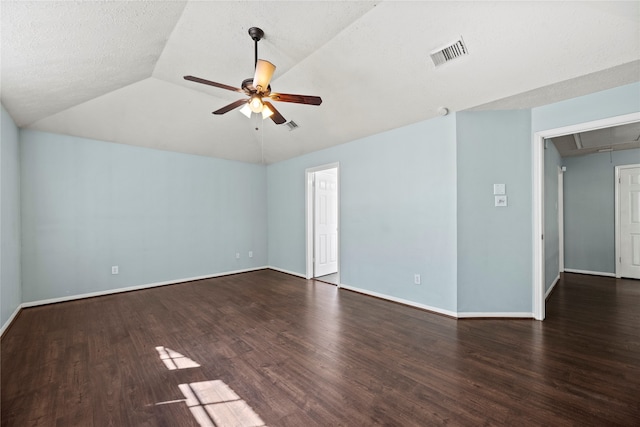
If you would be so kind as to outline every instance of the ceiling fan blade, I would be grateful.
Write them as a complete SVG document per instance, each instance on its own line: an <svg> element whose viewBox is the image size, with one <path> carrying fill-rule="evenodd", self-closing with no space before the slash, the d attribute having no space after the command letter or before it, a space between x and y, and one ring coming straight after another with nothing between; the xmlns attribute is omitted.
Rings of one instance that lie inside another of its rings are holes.
<svg viewBox="0 0 640 427"><path fill-rule="evenodd" d="M286 120L270 102L263 101L264 105L270 109L273 113L270 117L277 125L282 124L286 122Z"/></svg>
<svg viewBox="0 0 640 427"><path fill-rule="evenodd" d="M275 70L276 66L268 61L259 59L257 60L253 82L253 87L260 92L264 92L268 87L271 79Z"/></svg>
<svg viewBox="0 0 640 427"><path fill-rule="evenodd" d="M321 105L322 101L321 97L316 96L312 96L292 94L273 93L269 95L272 100L282 102L298 103L302 104L313 105Z"/></svg>
<svg viewBox="0 0 640 427"><path fill-rule="evenodd" d="M234 102L215 111L212 114L220 115L230 111L241 106L242 105L247 103L247 99L241 99L239 100Z"/></svg>
<svg viewBox="0 0 640 427"><path fill-rule="evenodd" d="M197 77L191 76L184 76L184 79L198 83L204 84L224 89L237 92L244 93L242 89L219 83L211 81Z"/></svg>

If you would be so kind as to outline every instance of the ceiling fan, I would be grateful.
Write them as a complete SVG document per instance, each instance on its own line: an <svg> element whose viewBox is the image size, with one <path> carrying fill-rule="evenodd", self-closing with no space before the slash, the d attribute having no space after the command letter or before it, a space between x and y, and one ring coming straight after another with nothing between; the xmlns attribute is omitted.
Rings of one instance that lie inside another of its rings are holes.
<svg viewBox="0 0 640 427"><path fill-rule="evenodd" d="M272 93L269 83L276 67L272 63L258 58L258 43L264 35L263 29L252 27L247 31L254 41L255 51L255 73L253 78L245 79L239 88L192 76L184 76L184 79L191 81L245 94L249 96L248 100L244 98L223 107L213 112L213 114L221 115L244 105L241 111L250 118L252 112L262 114L263 119L270 117L277 125L282 124L287 121L268 100L313 105L320 105L322 101L321 97L294 94Z"/></svg>

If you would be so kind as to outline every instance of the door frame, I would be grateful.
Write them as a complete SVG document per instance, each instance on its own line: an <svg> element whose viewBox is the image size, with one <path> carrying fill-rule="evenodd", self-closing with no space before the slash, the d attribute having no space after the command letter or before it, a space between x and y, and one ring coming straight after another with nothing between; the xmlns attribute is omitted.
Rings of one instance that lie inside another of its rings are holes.
<svg viewBox="0 0 640 427"><path fill-rule="evenodd" d="M640 164L630 164L624 165L615 166L615 278L621 278L620 258L621 254L620 230L620 174L623 169L640 168Z"/></svg>
<svg viewBox="0 0 640 427"><path fill-rule="evenodd" d="M636 112L578 124L557 128L538 131L533 134L532 144L533 194L533 231L532 235L533 245L533 278L532 282L533 304L533 312L535 320L545 320L545 304L544 243L543 239L544 229L544 140L550 138L631 123L640 121L640 112Z"/></svg>
<svg viewBox="0 0 640 427"><path fill-rule="evenodd" d="M558 167L558 208L557 213L558 217L559 257L559 273L564 272L564 172L563 167Z"/></svg>
<svg viewBox="0 0 640 427"><path fill-rule="evenodd" d="M305 169L305 221L306 229L305 236L306 240L305 245L306 270L305 277L308 280L314 277L314 265L313 261L314 249L314 227L315 223L314 206L314 194L313 179L315 172L331 169L337 169L337 212L337 261L338 267L337 279L337 286L340 287L340 194L340 171L339 162L335 162Z"/></svg>

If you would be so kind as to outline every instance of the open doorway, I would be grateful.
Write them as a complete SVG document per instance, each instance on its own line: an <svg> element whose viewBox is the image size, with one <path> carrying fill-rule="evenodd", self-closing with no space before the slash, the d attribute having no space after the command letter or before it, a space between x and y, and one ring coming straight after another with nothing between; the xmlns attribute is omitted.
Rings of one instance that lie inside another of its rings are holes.
<svg viewBox="0 0 640 427"><path fill-rule="evenodd" d="M314 167L306 170L306 233L307 239L306 262L307 268L306 275L307 279L313 278L340 286L339 265L339 171L338 163Z"/></svg>
<svg viewBox="0 0 640 427"><path fill-rule="evenodd" d="M545 161L544 150L545 140L590 131L628 124L640 121L640 112L559 128L546 130L535 133L533 139L533 205L534 221L533 228L534 260L533 282L532 286L533 292L533 313L535 319L542 321L545 317L545 290L546 286L545 275L545 238L544 234L545 226L545 190L544 173ZM547 221L556 219L547 218Z"/></svg>

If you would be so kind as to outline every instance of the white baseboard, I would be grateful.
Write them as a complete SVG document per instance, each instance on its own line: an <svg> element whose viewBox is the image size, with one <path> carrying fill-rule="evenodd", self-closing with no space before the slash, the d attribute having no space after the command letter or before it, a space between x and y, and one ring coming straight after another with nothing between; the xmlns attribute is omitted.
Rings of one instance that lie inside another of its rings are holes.
<svg viewBox="0 0 640 427"><path fill-rule="evenodd" d="M364 294L410 306L441 314L455 318L532 318L534 317L532 312L456 312L411 301L387 295L356 287L340 284L339 287L345 289Z"/></svg>
<svg viewBox="0 0 640 427"><path fill-rule="evenodd" d="M609 277L616 277L615 273L603 272L592 271L575 269L566 268L565 267L564 272L582 274L593 275Z"/></svg>
<svg viewBox="0 0 640 427"><path fill-rule="evenodd" d="M534 316L532 312L458 312L457 315L458 318L533 318Z"/></svg>
<svg viewBox="0 0 640 427"><path fill-rule="evenodd" d="M24 308L56 303L81 299L132 291L175 284L218 277L242 273L266 269L266 265L261 267L258 267L232 271L225 272L193 277L153 283L122 288L112 289L82 294L35 301L21 303L23 308Z"/></svg>
<svg viewBox="0 0 640 427"><path fill-rule="evenodd" d="M558 275L554 280L554 281L547 291L545 293L545 298L544 296L545 300L553 290L554 288L557 284L560 278L560 277L559 273Z"/></svg>
<svg viewBox="0 0 640 427"><path fill-rule="evenodd" d="M339 288L348 290L371 296L386 300L392 301L398 303L409 306L418 308L456 318L459 316L456 313L452 311L430 306L399 298L364 289L346 285L340 284Z"/></svg>
<svg viewBox="0 0 640 427"><path fill-rule="evenodd" d="M22 308L22 304L21 304L16 307L16 308L12 314L8 319L2 326L0 330L0 337L1 337L11 324Z"/></svg>
<svg viewBox="0 0 640 427"><path fill-rule="evenodd" d="M25 308L49 304L107 295L175 284L218 277L266 269L270 269L306 279L305 275L295 272L271 266L258 267L245 269L167 281L121 288L76 295L26 302L17 307L14 312L0 330L0 335L8 328L22 308ZM448 316L454 318L533 318L533 313L527 312L456 312L415 302L352 286L339 284L338 287L344 289L394 302ZM587 274L599 274L593 272L565 269L565 271ZM559 276L547 293L551 291L558 281ZM600 273L600 275L612 275L609 273Z"/></svg>
<svg viewBox="0 0 640 427"><path fill-rule="evenodd" d="M300 277L304 279L306 279L306 275L284 269L272 266L270 266L266 267L266 268L284 273L295 276Z"/></svg>

